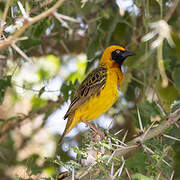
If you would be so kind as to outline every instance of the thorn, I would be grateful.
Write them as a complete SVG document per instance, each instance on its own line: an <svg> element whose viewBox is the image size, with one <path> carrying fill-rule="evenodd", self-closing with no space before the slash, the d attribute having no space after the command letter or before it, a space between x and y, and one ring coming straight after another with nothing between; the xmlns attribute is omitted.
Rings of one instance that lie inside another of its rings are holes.
<svg viewBox="0 0 180 180"><path fill-rule="evenodd" d="M168 138L171 139L175 140L176 141L180 141L180 139L176 138L175 137L164 134L163 135L163 136Z"/></svg>
<svg viewBox="0 0 180 180"><path fill-rule="evenodd" d="M113 177L114 171L114 162L112 162L111 171L110 177Z"/></svg>
<svg viewBox="0 0 180 180"><path fill-rule="evenodd" d="M161 173L162 172L160 172L157 177L156 180L159 180Z"/></svg>
<svg viewBox="0 0 180 180"><path fill-rule="evenodd" d="M151 154L155 154L154 151L147 147L146 145L142 144L142 146L146 152L149 152Z"/></svg>
<svg viewBox="0 0 180 180"><path fill-rule="evenodd" d="M174 174L174 170L171 175L170 180L173 180Z"/></svg>
<svg viewBox="0 0 180 180"><path fill-rule="evenodd" d="M73 166L72 173L72 180L75 180L75 171Z"/></svg>
<svg viewBox="0 0 180 180"><path fill-rule="evenodd" d="M129 180L132 180L130 176L129 172L127 168L125 168L125 170Z"/></svg>
<svg viewBox="0 0 180 180"><path fill-rule="evenodd" d="M114 155L116 150L111 154L111 155L106 164L107 166L111 160L112 159Z"/></svg>
<svg viewBox="0 0 180 180"><path fill-rule="evenodd" d="M180 128L179 124L177 123L175 123L175 126L178 128Z"/></svg>
<svg viewBox="0 0 180 180"><path fill-rule="evenodd" d="M167 116L163 108L160 104L155 101L156 104L159 108L161 112L164 117L168 117Z"/></svg>
<svg viewBox="0 0 180 180"><path fill-rule="evenodd" d="M137 109L137 111L139 123L140 129L143 133L144 132L144 128L143 127L141 118L138 106Z"/></svg>
<svg viewBox="0 0 180 180"><path fill-rule="evenodd" d="M32 60L19 48L15 43L11 43L11 45L13 48L14 49L26 60L31 63L32 63Z"/></svg>
<svg viewBox="0 0 180 180"><path fill-rule="evenodd" d="M123 162L118 174L118 176L121 176L121 174L123 170L125 163L124 157L122 155L122 162Z"/></svg>
<svg viewBox="0 0 180 180"><path fill-rule="evenodd" d="M162 160L167 166L172 167L168 162L163 159Z"/></svg>
<svg viewBox="0 0 180 180"><path fill-rule="evenodd" d="M121 143L119 144L126 146L127 148L127 144L126 144L122 141L119 140L119 139L115 139L119 142Z"/></svg>
<svg viewBox="0 0 180 180"><path fill-rule="evenodd" d="M149 153L154 155L155 154L154 151L149 148L143 144L142 146L146 152L150 152ZM163 159L162 160L167 166L171 167L171 166L168 162Z"/></svg>
<svg viewBox="0 0 180 180"><path fill-rule="evenodd" d="M142 139L144 139L146 135L152 127L154 125L155 121L154 121L145 132Z"/></svg>
<svg viewBox="0 0 180 180"><path fill-rule="evenodd" d="M128 133L128 129L125 133L123 138L122 141L124 143Z"/></svg>
<svg viewBox="0 0 180 180"><path fill-rule="evenodd" d="M17 3L22 14L24 19L28 19L28 16L21 2L19 1L17 1Z"/></svg>
<svg viewBox="0 0 180 180"><path fill-rule="evenodd" d="M122 129L120 130L114 134L115 136L122 132L124 129Z"/></svg>

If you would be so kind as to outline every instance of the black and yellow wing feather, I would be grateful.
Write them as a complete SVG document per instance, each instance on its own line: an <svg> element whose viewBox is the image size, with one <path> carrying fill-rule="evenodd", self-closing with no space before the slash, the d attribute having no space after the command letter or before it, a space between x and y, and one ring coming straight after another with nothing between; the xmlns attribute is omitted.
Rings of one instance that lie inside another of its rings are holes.
<svg viewBox="0 0 180 180"><path fill-rule="evenodd" d="M98 67L89 74L81 84L77 90L68 110L64 117L65 120L69 115L74 113L76 109L80 107L82 105L91 97L96 94L100 93L101 90L105 85L106 80L107 76L107 70L103 67Z"/></svg>

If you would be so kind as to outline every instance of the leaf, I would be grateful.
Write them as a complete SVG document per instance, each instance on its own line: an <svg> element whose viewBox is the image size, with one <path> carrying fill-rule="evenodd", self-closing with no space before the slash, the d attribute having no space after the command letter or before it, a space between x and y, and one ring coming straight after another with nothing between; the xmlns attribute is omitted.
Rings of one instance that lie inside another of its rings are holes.
<svg viewBox="0 0 180 180"><path fill-rule="evenodd" d="M33 96L32 100L31 98L32 106L32 110L38 110L40 108L44 107L46 105L48 101L38 97L36 94L35 96Z"/></svg>
<svg viewBox="0 0 180 180"><path fill-rule="evenodd" d="M137 173L133 175L132 174L132 179L135 180L154 180L154 178L152 178L142 175L144 174Z"/></svg>
<svg viewBox="0 0 180 180"><path fill-rule="evenodd" d="M45 86L43 86L40 90L38 94L39 99L40 97L45 91Z"/></svg>
<svg viewBox="0 0 180 180"><path fill-rule="evenodd" d="M8 87L11 87L11 80L12 76L7 76L5 80L4 79L0 79L0 104L2 104L4 99L5 93Z"/></svg>
<svg viewBox="0 0 180 180"><path fill-rule="evenodd" d="M146 125L151 124L151 120L156 117L160 117L162 116L160 111L159 106L158 108L155 102L144 101L146 102L144 102L140 104L138 104L139 112L140 110L140 115L142 120L143 126L148 126ZM137 111L135 110L134 109L133 113L135 117L136 121L135 120L136 126L137 127L139 127L138 118Z"/></svg>
<svg viewBox="0 0 180 180"><path fill-rule="evenodd" d="M41 40L40 40L29 38L29 39L22 41L21 42L21 46L23 46L23 50L30 50L28 49L33 48L41 44Z"/></svg>
<svg viewBox="0 0 180 180"><path fill-rule="evenodd" d="M39 154L34 154L30 155L27 159L23 160L27 167L30 172L29 173L33 175L35 175L39 173L43 170L43 168L37 164L37 161L39 157Z"/></svg>
<svg viewBox="0 0 180 180"><path fill-rule="evenodd" d="M49 71L46 70L42 68L40 68L37 72L38 78L39 76L39 81L43 81L49 79L50 78L50 74Z"/></svg>
<svg viewBox="0 0 180 180"><path fill-rule="evenodd" d="M63 96L65 100L66 102L70 96L71 97L71 101L74 96L74 94L76 90L79 85L79 82L77 78L73 84L72 81L65 81L62 86L61 89L60 89L63 94Z"/></svg>
<svg viewBox="0 0 180 180"><path fill-rule="evenodd" d="M180 67L176 67L178 68L175 68L172 74L174 80L175 86L176 88L180 90Z"/></svg>
<svg viewBox="0 0 180 180"><path fill-rule="evenodd" d="M100 37L99 39L98 34L96 37L92 39L88 47L88 51L87 56L88 60L92 59L95 55L95 53L99 50L100 44Z"/></svg>
<svg viewBox="0 0 180 180"><path fill-rule="evenodd" d="M136 155L131 158L126 160L126 166L129 170L129 168L131 169L132 167L133 172L140 172L145 173L146 171L146 163L147 155L141 151L142 152L137 152Z"/></svg>
<svg viewBox="0 0 180 180"><path fill-rule="evenodd" d="M44 19L37 23L38 24L34 26L34 33L33 34L35 38L39 38L43 35L45 31L49 26L48 19L46 18Z"/></svg>
<svg viewBox="0 0 180 180"><path fill-rule="evenodd" d="M157 83L157 87L156 85L159 94L160 100L161 98L161 103L166 111L169 112L170 110L171 105L173 102L174 101L177 99L178 94L178 90L176 88L175 89L173 85L169 85L168 87L164 88L163 89L161 81L158 81Z"/></svg>
<svg viewBox="0 0 180 180"><path fill-rule="evenodd" d="M0 118L0 121L5 122L7 120Z"/></svg>

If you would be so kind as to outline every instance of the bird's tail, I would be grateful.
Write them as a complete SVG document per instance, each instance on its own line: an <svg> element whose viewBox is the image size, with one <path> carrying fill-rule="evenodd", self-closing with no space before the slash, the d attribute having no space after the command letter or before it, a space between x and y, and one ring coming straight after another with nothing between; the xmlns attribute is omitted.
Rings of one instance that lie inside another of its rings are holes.
<svg viewBox="0 0 180 180"><path fill-rule="evenodd" d="M65 135L69 133L71 130L77 123L74 122L73 118L74 117L69 115L68 118L67 123L65 129L58 142L58 144L61 144L63 139Z"/></svg>

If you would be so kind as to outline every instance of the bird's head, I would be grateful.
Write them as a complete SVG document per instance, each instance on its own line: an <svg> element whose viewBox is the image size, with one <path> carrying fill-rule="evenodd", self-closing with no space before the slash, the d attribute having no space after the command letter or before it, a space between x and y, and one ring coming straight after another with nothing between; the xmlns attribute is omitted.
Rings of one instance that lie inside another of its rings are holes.
<svg viewBox="0 0 180 180"><path fill-rule="evenodd" d="M112 45L105 49L105 50L100 61L100 65L111 67L115 65L115 64L120 66L118 67L122 67L121 66L124 61L128 56L132 56L136 54L134 53L130 51L129 51L123 47L122 46Z"/></svg>

